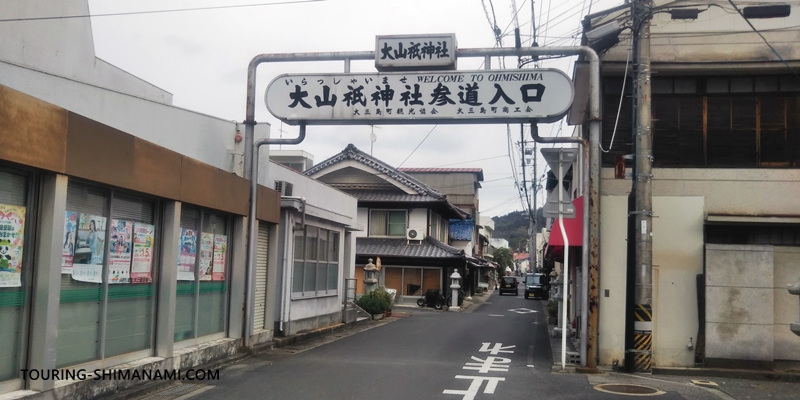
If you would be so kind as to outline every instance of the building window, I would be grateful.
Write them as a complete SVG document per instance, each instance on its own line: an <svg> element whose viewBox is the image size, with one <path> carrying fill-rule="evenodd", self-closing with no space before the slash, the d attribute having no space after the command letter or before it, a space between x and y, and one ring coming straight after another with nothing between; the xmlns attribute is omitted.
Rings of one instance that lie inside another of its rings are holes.
<svg viewBox="0 0 800 400"><path fill-rule="evenodd" d="M781 77L715 77L706 79L661 78L653 96L653 166L658 167L783 167L800 165L800 97L796 93L800 87ZM603 166L613 166L618 156L630 153L632 139L631 98L625 96L611 152L603 155ZM615 107L604 107L603 145L607 148L610 144L616 118L619 90L612 94L619 85L607 84L605 102Z"/></svg>
<svg viewBox="0 0 800 400"><path fill-rule="evenodd" d="M330 295L338 293L340 234L341 233L307 225L305 229L295 232L294 255L294 266L292 282L292 292L304 296L311 296Z"/></svg>
<svg viewBox="0 0 800 400"><path fill-rule="evenodd" d="M228 219L220 215L187 205L181 211L180 253L177 268L176 304L174 341L178 342L216 334L224 332L227 318L227 281L229 239L228 230Z"/></svg>
<svg viewBox="0 0 800 400"><path fill-rule="evenodd" d="M33 244L36 236L33 231L33 203L28 191L33 189L29 183L29 173L7 170L0 166L0 332L3 345L3 352L0 356L0 382L20 377L20 368L25 368L25 352L23 347L28 333L25 318L30 306L31 290Z"/></svg>
<svg viewBox="0 0 800 400"><path fill-rule="evenodd" d="M67 194L67 209L65 217L65 238L62 256L58 343L56 366L61 367L112 357L152 348L155 322L154 266L158 256L157 202L122 192L69 182Z"/></svg>
<svg viewBox="0 0 800 400"><path fill-rule="evenodd" d="M372 210L370 214L370 236L405 236L406 232L406 211L402 210Z"/></svg>

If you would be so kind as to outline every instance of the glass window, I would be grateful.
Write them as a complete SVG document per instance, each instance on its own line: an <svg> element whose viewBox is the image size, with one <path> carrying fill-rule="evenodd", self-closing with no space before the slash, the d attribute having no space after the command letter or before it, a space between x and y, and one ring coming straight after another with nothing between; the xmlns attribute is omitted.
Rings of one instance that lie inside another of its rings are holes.
<svg viewBox="0 0 800 400"><path fill-rule="evenodd" d="M227 316L227 283L229 250L229 220L224 216L189 206L183 206L181 213L180 253L178 267L174 341L188 340L225 331Z"/></svg>
<svg viewBox="0 0 800 400"><path fill-rule="evenodd" d="M223 332L225 328L227 288L226 279L228 251L228 221L225 217L204 211L202 220L199 283L197 337Z"/></svg>
<svg viewBox="0 0 800 400"><path fill-rule="evenodd" d="M381 236L405 236L406 232L406 212L403 210L371 210L370 227L370 235Z"/></svg>
<svg viewBox="0 0 800 400"><path fill-rule="evenodd" d="M19 376L23 363L22 341L27 332L24 321L26 298L29 292L30 263L27 261L33 249L32 242L33 235L30 229L29 207L27 201L27 176L20 174L0 171L0 247L0 267L4 268L0 289L0 341L4 349L0 354L0 381L12 379Z"/></svg>
<svg viewBox="0 0 800 400"><path fill-rule="evenodd" d="M292 281L292 292L305 296L314 296L328 294L335 294L338 287L339 245L339 233L311 226L306 226L305 230L295 232L295 245L294 265Z"/></svg>

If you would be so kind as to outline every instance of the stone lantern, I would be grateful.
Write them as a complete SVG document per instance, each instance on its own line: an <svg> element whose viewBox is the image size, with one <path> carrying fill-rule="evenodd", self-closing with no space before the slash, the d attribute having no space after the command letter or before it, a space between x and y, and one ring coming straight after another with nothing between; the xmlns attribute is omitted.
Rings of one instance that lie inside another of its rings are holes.
<svg viewBox="0 0 800 400"><path fill-rule="evenodd" d="M370 257L367 264L363 269L364 275L365 293L369 293L376 289L376 286L378 282L377 275L377 268Z"/></svg>
<svg viewBox="0 0 800 400"><path fill-rule="evenodd" d="M453 273L450 277L450 287L452 291L452 303L449 309L451 311L460 311L460 308L458 304L459 294L461 276L456 268Z"/></svg>
<svg viewBox="0 0 800 400"><path fill-rule="evenodd" d="M787 288L790 294L793 295L800 296L800 277L798 281L793 284L787 285ZM790 328L793 333L800 336L800 319L797 321L790 324Z"/></svg>

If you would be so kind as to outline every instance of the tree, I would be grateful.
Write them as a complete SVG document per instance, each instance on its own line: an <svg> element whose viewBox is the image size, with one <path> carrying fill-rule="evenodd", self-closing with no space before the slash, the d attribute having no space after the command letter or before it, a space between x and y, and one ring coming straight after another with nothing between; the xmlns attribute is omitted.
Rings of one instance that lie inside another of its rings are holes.
<svg viewBox="0 0 800 400"><path fill-rule="evenodd" d="M495 261L500 265L502 269L499 275L504 276L507 267L513 267L514 264L513 259L513 254L509 248L497 248L493 254Z"/></svg>

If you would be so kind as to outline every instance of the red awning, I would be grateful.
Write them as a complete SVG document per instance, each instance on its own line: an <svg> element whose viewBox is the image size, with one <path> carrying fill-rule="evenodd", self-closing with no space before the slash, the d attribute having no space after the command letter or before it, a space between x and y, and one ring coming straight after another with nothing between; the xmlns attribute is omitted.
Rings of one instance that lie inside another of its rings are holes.
<svg viewBox="0 0 800 400"><path fill-rule="evenodd" d="M573 200L573 204L575 208L575 218L565 218L563 221L564 228L566 232L570 247L578 247L582 246L583 214L583 199L582 196ZM552 227L549 238L548 246L554 246L563 247L564 243L558 219L556 219Z"/></svg>

